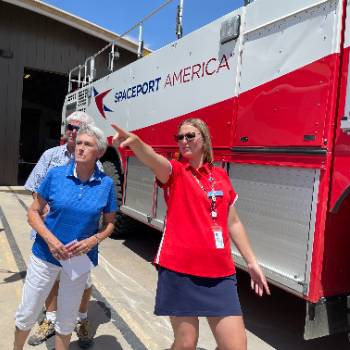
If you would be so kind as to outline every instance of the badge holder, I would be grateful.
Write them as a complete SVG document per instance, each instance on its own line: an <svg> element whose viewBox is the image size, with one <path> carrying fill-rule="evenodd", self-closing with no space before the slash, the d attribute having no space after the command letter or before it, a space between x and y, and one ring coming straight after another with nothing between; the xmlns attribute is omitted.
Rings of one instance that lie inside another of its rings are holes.
<svg viewBox="0 0 350 350"><path fill-rule="evenodd" d="M211 216L213 223L212 227L211 227L213 234L215 243L215 247L218 249L224 249L223 230L221 226L216 223L217 214L216 207L216 196L219 195L223 195L222 191L214 191L214 188L212 188L212 191L208 193L208 197L212 198L211 199Z"/></svg>
<svg viewBox="0 0 350 350"><path fill-rule="evenodd" d="M211 228L212 230L215 242L215 245L217 249L224 249L223 232L222 227L214 223Z"/></svg>

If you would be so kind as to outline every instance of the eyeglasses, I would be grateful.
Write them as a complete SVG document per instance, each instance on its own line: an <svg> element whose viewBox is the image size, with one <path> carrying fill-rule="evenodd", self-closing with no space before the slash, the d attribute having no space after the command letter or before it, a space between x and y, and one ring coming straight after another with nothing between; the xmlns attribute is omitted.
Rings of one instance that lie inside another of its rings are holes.
<svg viewBox="0 0 350 350"><path fill-rule="evenodd" d="M67 124L67 130L72 131L74 130L79 131L80 127L80 126L69 124Z"/></svg>
<svg viewBox="0 0 350 350"><path fill-rule="evenodd" d="M194 132L188 132L184 134L182 134L174 135L175 141L177 141L178 142L184 140L185 138L187 142L193 141L196 136L196 133Z"/></svg>

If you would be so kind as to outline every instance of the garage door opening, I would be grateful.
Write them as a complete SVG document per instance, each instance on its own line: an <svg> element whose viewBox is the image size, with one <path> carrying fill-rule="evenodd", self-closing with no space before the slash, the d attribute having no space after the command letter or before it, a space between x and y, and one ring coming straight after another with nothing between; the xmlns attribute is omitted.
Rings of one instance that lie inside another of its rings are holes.
<svg viewBox="0 0 350 350"><path fill-rule="evenodd" d="M68 78L64 75L25 68L23 78L23 88L21 118L19 159L18 180L18 185L23 185L35 165L43 152L49 148L59 145L61 129L61 113L65 95L67 91Z"/></svg>

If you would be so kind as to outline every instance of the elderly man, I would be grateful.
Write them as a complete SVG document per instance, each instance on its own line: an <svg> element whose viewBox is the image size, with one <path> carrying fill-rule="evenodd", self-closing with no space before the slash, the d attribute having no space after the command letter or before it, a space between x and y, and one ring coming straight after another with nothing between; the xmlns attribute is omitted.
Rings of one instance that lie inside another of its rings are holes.
<svg viewBox="0 0 350 350"><path fill-rule="evenodd" d="M84 112L77 111L69 115L67 119L65 138L66 142L64 145L51 148L45 151L32 171L25 184L25 188L32 192L34 200L36 198L36 194L39 187L49 170L52 168L68 164L72 160L74 159L75 143L78 130L83 125L93 124L92 118ZM45 319L41 323L35 333L28 340L28 345L39 345L55 334L55 325L57 305L58 280L53 287L45 303L46 309ZM87 317L88 304L91 297L92 287L90 278L89 277L81 302L76 330L79 340L80 347L85 348L89 347L92 342L92 338L89 332L89 325ZM100 170L103 171L102 165L98 160L97 165ZM31 235L34 240L36 233L33 229ZM49 209L47 207L46 213Z"/></svg>

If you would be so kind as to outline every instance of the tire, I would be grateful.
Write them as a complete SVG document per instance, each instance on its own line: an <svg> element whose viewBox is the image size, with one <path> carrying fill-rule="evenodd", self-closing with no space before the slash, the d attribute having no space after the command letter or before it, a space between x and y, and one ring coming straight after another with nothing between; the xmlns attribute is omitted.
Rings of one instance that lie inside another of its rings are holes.
<svg viewBox="0 0 350 350"><path fill-rule="evenodd" d="M116 213L115 227L114 231L111 236L113 238L130 235L138 231L140 227L141 223L129 217L124 214L118 209ZM110 161L106 161L102 163L105 174L111 177L115 185L117 198L118 208L122 205L123 188L123 177L121 173L121 169L114 164Z"/></svg>
<svg viewBox="0 0 350 350"><path fill-rule="evenodd" d="M104 172L107 175L112 178L114 184L116 188L117 200L118 206L119 208L122 203L122 198L123 178L120 169L117 169L116 165L110 161L106 161L102 163Z"/></svg>

